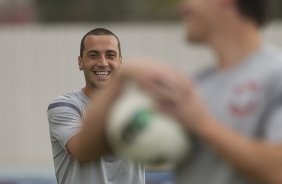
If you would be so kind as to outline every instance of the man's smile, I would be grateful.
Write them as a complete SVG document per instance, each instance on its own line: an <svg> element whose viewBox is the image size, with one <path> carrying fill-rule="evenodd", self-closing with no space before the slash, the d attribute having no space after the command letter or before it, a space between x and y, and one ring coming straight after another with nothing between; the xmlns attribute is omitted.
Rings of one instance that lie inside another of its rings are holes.
<svg viewBox="0 0 282 184"><path fill-rule="evenodd" d="M111 73L111 71L93 71L93 72L97 79L102 80L106 80L110 77Z"/></svg>

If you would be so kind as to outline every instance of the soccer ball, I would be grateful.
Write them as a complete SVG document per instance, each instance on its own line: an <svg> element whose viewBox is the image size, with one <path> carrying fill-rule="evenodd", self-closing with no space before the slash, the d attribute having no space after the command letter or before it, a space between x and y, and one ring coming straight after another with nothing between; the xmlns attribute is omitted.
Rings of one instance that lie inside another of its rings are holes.
<svg viewBox="0 0 282 184"><path fill-rule="evenodd" d="M148 165L155 166L165 165L172 167L176 166L188 153L190 149L190 144L187 133L184 131L179 123L169 115L159 112L154 109L154 102L151 97L137 87L137 85L129 83L122 94L112 108L107 126L107 135L110 144L115 153L122 156L135 161L139 161Z"/></svg>

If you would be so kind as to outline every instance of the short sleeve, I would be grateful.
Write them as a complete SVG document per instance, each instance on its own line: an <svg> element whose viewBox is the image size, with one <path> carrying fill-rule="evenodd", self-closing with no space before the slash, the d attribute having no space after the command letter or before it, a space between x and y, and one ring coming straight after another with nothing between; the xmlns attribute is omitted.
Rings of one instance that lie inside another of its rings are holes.
<svg viewBox="0 0 282 184"><path fill-rule="evenodd" d="M277 106L273 112L270 112L268 121L266 127L265 134L265 138L273 143L282 143L282 102L281 104L278 108Z"/></svg>
<svg viewBox="0 0 282 184"><path fill-rule="evenodd" d="M81 127L81 115L79 110L77 106L68 102L59 102L55 103L51 103L48 108L48 112L47 110L49 125L51 141L55 141L59 143L59 145L63 147L66 152L67 152L66 146L69 140L78 133Z"/></svg>
<svg viewBox="0 0 282 184"><path fill-rule="evenodd" d="M280 72L276 72L269 83L270 84L267 89L266 97L267 101L267 105L265 109L264 118L265 122L261 122L266 125L262 126L264 134L264 138L268 141L275 143L282 143L282 81L281 83L282 77L282 66L278 67L279 71Z"/></svg>

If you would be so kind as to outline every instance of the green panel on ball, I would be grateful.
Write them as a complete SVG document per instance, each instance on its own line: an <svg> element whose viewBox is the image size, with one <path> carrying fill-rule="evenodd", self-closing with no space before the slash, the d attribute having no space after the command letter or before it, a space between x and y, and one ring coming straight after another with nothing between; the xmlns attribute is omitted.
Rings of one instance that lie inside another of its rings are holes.
<svg viewBox="0 0 282 184"><path fill-rule="evenodd" d="M134 140L135 137L147 127L154 113L151 109L147 109L141 109L135 112L128 122L124 129L123 133L122 134L122 138L125 142L130 143Z"/></svg>

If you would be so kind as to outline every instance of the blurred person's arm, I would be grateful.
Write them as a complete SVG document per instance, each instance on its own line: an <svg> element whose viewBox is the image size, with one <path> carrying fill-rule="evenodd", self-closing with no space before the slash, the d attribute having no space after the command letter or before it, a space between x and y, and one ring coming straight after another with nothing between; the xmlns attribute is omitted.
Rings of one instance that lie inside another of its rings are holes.
<svg viewBox="0 0 282 184"><path fill-rule="evenodd" d="M254 181L265 184L282 184L282 144L273 144L263 140L254 139L248 138L232 130L225 127L219 122L211 117L204 117L201 122L196 122L201 124L195 129L193 131L198 137L204 141L214 150L227 161L233 165L233 167L246 176ZM187 121L183 121L188 124L189 118ZM192 130L192 128L188 129Z"/></svg>
<svg viewBox="0 0 282 184"><path fill-rule="evenodd" d="M139 81L142 85L147 90L157 99L159 109L175 116L182 122L187 131L192 132L198 136L201 140L205 142L223 158L241 173L250 179L257 182L265 184L282 184L282 143L278 144L274 144L263 140L248 138L226 127L211 115L200 98L192 81L178 71L175 71L170 68L157 65L148 64L140 67L133 66L129 68L131 76ZM282 119L276 117L282 115L282 103L280 107L272 115L273 119L282 123ZM147 75L142 75L145 71ZM268 124L273 122L264 122ZM282 129L280 125L280 133Z"/></svg>
<svg viewBox="0 0 282 184"><path fill-rule="evenodd" d="M112 82L107 88L100 90L91 96L90 100L90 104L85 116L82 120L82 127L80 131L73 137L70 140L67 144L67 150L73 157L82 162L94 161L101 158L104 155L111 153L111 150L108 144L106 134L106 127L107 117L112 104L118 93L118 84L116 79L116 83Z"/></svg>

